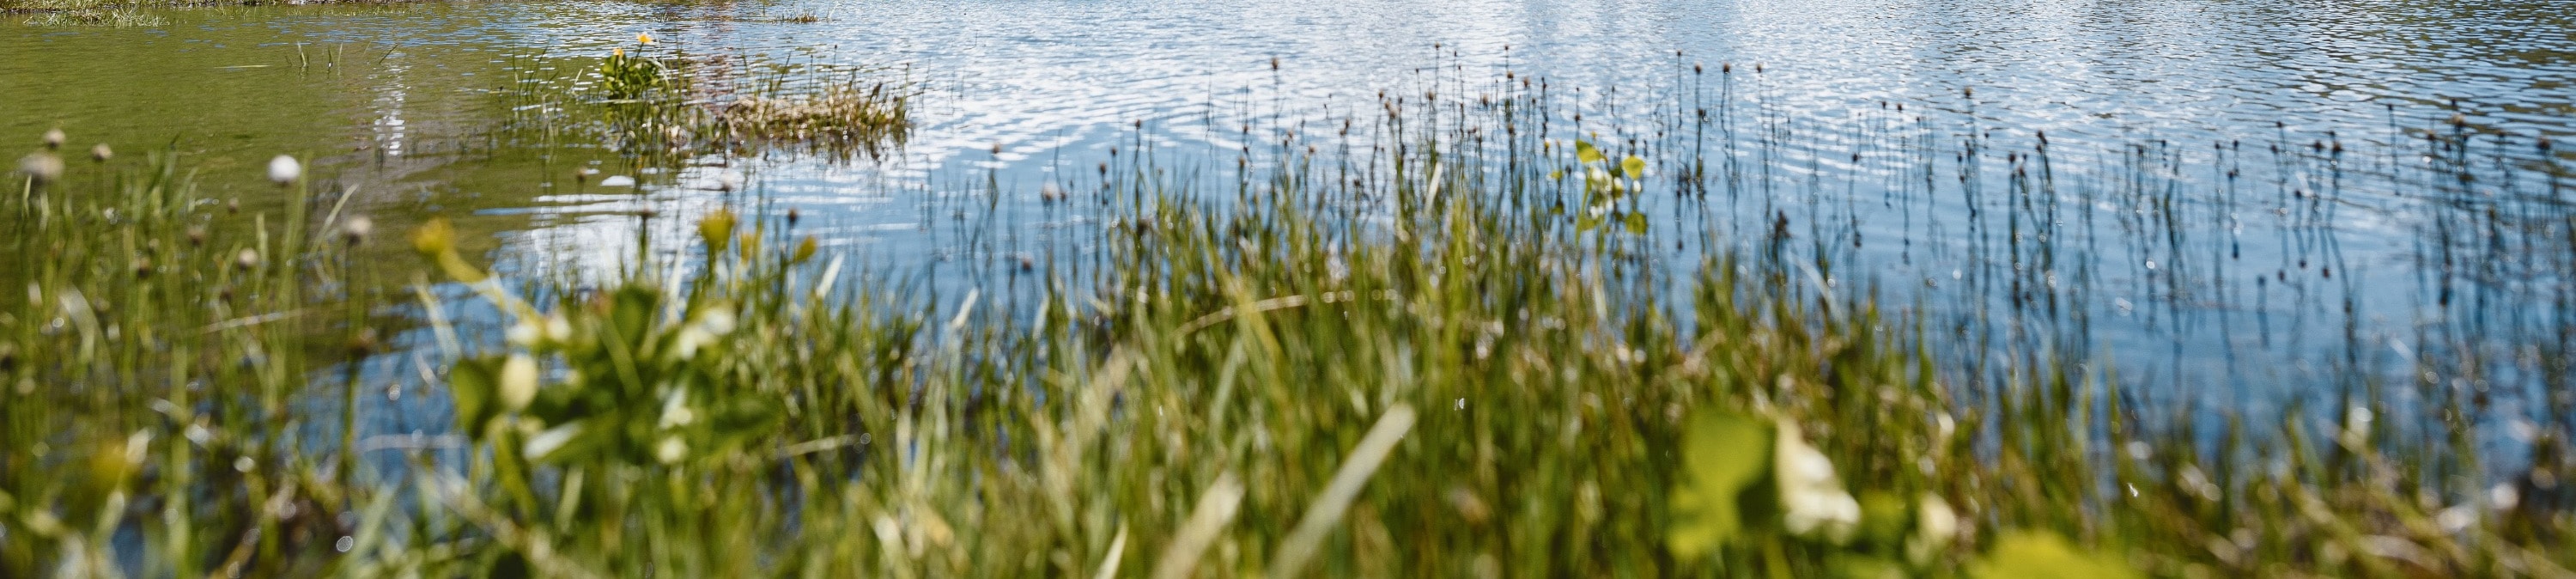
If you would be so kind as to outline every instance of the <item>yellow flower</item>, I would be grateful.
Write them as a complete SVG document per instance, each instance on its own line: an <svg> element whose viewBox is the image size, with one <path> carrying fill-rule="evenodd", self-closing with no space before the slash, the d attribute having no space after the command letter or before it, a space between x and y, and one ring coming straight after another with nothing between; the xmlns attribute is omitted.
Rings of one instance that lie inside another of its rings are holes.
<svg viewBox="0 0 2576 579"><path fill-rule="evenodd" d="M737 219L734 213L727 208L719 208L701 220L699 230L702 240L708 247L711 256L724 250L730 240Z"/></svg>
<svg viewBox="0 0 2576 579"><path fill-rule="evenodd" d="M639 33L637 36L637 40L642 44L649 45L655 41L646 33Z"/></svg>
<svg viewBox="0 0 2576 579"><path fill-rule="evenodd" d="M622 47L618 48L614 48L612 52L612 58L623 58L623 52Z"/></svg>

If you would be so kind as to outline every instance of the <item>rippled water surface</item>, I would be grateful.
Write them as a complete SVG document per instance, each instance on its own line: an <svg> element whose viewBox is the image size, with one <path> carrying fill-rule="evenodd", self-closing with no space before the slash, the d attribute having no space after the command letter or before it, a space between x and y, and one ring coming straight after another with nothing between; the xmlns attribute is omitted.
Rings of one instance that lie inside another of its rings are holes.
<svg viewBox="0 0 2576 579"><path fill-rule="evenodd" d="M2507 413L2548 411L2567 354L2576 259L2575 159L2537 139L2576 135L2576 2L1857 1L1629 1L1481 0L1308 2L1065 0L792 1L685 7L619 2L443 3L164 11L160 27L62 28L0 24L0 137L57 128L134 153L168 146L198 161L207 187L256 207L279 202L253 171L274 153L304 154L389 228L441 214L459 219L494 260L607 268L633 251L634 208L685 216L739 198L724 182L810 215L830 244L886 271L951 270L929 279L953 289L991 279L972 273L1023 254L1080 252L1045 231L1085 225L1080 214L1041 206L1040 183L1078 184L1117 147L1146 148L1182 182L1232 183L1239 158L1256 168L1279 159L1282 135L1378 118L1391 99L1460 101L1527 78L1544 80L1554 139L1593 138L1656 152L1658 177L1677 184L1689 159L1709 160L1719 173L1655 205L1657 245L1681 260L1713 250L1780 251L1816 266L1817 279L1915 313L1961 372L2000 374L2043 361L2027 352L2103 355L2125 381L2180 386L2190 399L2251 412L2369 379L2495 398ZM878 159L776 154L644 162L599 147L532 145L508 133L512 80L581 69L641 31L667 49L746 62L834 62L913 87L916 128L900 151ZM570 179L591 163L642 183L632 190ZM970 220L963 209L988 188L998 194Z"/></svg>

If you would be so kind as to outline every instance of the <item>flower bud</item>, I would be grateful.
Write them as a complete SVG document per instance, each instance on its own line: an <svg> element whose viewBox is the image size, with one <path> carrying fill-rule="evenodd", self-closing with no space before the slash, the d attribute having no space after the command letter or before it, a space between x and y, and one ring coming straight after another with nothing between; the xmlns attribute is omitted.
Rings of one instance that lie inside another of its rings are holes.
<svg viewBox="0 0 2576 579"><path fill-rule="evenodd" d="M816 239L810 235L803 238L796 247L790 259L790 263L802 263L812 258L817 251L818 247Z"/></svg>
<svg viewBox="0 0 2576 579"><path fill-rule="evenodd" d="M539 369L534 359L526 354L513 354L504 363L499 374L499 398L505 411L515 412L526 408L534 399L538 389Z"/></svg>
<svg viewBox="0 0 2576 579"><path fill-rule="evenodd" d="M410 240L415 251L425 256L434 257L453 250L454 234L452 225L443 218L434 218L411 233Z"/></svg>
<svg viewBox="0 0 2576 579"><path fill-rule="evenodd" d="M50 129L42 135L42 142L45 148L49 150L58 150L64 143L67 139L66 135L59 129Z"/></svg>
<svg viewBox="0 0 2576 579"><path fill-rule="evenodd" d="M109 145L102 143L94 145L91 151L91 156L94 161L105 162L113 157L113 152Z"/></svg>

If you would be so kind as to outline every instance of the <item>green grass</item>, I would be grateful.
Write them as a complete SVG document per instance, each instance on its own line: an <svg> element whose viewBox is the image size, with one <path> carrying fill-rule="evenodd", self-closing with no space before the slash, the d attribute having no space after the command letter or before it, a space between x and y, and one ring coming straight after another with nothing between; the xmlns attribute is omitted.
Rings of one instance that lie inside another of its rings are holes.
<svg viewBox="0 0 2576 579"><path fill-rule="evenodd" d="M351 260L353 245L402 242L351 234L334 198L303 195L279 214L237 213L194 196L176 159L74 161L50 184L21 177L0 229L7 284L29 298L0 300L0 576L106 570L133 551L145 576L1466 576L2565 576L2571 556L2564 443L2541 436L2519 476L2487 479L2458 407L2404 408L2356 394L2321 428L2299 419L2196 424L2205 415L2141 406L2103 366L2038 351L2002 373L1942 368L1919 321L1888 312L1867 293L1821 287L1780 236L1674 264L1654 248L1687 232L1654 231L1640 216L1649 161L1619 147L1540 142L1529 126L1542 97L1505 88L1471 117L1420 122L1390 110L1375 139L1284 143L1267 167L1248 161L1217 191L1136 149L1045 195L1045 210L1091 222L1024 256L979 249L975 286L937 291L820 251L772 206L738 206L696 224L690 268L645 257L608 284L485 270L442 221L410 234L419 266ZM358 438L360 378L345 361L376 355L394 331L459 338L414 352L453 409L458 449L377 444ZM355 469L342 459L351 450L402 456L409 469ZM367 290L417 275L419 292ZM451 313L498 310L495 324Z"/></svg>

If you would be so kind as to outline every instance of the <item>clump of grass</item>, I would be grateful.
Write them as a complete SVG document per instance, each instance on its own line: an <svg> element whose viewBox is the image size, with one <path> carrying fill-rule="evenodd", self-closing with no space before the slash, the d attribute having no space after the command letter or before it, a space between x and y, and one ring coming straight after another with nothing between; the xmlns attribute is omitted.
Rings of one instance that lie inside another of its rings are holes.
<svg viewBox="0 0 2576 579"><path fill-rule="evenodd" d="M882 143L899 142L909 128L906 97L886 84L875 84L863 89L848 84L823 87L818 94L802 96L743 95L721 108L715 119L720 133L736 140L794 143L825 149L863 149L873 151Z"/></svg>
<svg viewBox="0 0 2576 579"><path fill-rule="evenodd" d="M379 348L368 300L348 289L364 264L345 259L351 243L306 232L339 226L308 211L298 172L281 189L293 200L283 214L246 213L198 194L172 153L114 156L101 147L89 159L56 164L52 180L14 174L0 213L1 282L25 292L0 307L0 487L0 574L14 577L140 574L195 576L219 572L304 573L313 556L356 524L333 516L347 508L351 466L315 449L339 445L299 437L294 427L306 423L340 425L305 413L317 371L335 361Z"/></svg>
<svg viewBox="0 0 2576 579"><path fill-rule="evenodd" d="M876 157L910 136L909 93L904 82L873 80L868 72L811 63L756 63L747 58L696 58L656 45L640 34L635 52L619 48L593 70L585 70L565 79L534 76L537 66L522 66L516 85L502 92L509 110L518 111L510 124L521 133L546 140L604 143L629 153L665 158L712 152L748 155L767 149Z"/></svg>
<svg viewBox="0 0 2576 579"><path fill-rule="evenodd" d="M143 13L130 9L94 9L55 11L46 12L25 20L27 26L51 27L95 26L102 27L155 27L167 25L167 19L157 15Z"/></svg>

